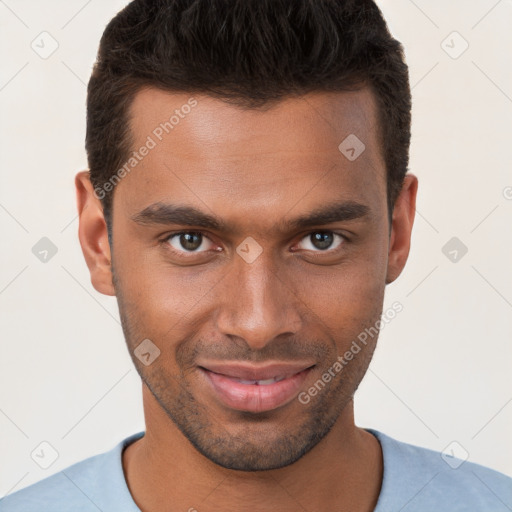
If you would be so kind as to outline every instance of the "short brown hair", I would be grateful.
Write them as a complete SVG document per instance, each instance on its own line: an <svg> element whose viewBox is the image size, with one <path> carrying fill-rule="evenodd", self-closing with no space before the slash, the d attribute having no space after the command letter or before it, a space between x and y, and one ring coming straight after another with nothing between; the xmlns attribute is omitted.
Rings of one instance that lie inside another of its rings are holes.
<svg viewBox="0 0 512 512"><path fill-rule="evenodd" d="M372 89L377 100L380 137L386 167L388 211L390 217L408 167L411 117L411 98L407 68L401 44L390 35L380 10L372 0L134 0L111 20L101 38L97 59L88 85L86 146L92 185L101 188L130 157L131 140L129 110L135 94L143 87L151 86L170 91L208 94L244 108L257 108L286 97L320 91L343 91L366 85ZM100 197L109 228L113 193L113 189Z"/></svg>

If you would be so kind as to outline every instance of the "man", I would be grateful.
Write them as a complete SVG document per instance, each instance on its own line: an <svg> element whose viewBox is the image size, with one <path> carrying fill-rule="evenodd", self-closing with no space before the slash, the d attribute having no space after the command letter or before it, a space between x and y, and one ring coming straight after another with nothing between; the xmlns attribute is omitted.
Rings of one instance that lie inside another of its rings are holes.
<svg viewBox="0 0 512 512"><path fill-rule="evenodd" d="M418 181L407 173L411 107L408 75L400 44L391 37L379 10L371 0L135 0L114 18L105 31L88 90L87 150L90 170L76 175L80 220L79 237L94 287L101 293L116 296L128 349L142 380L146 430L120 442L112 451L86 460L0 501L1 511L212 511L289 512L300 510L401 511L510 510L512 479L467 461L453 470L436 452L401 443L377 431L354 426L353 396L370 363L377 337L363 338L365 330L380 327L385 286L398 278L408 258Z"/></svg>

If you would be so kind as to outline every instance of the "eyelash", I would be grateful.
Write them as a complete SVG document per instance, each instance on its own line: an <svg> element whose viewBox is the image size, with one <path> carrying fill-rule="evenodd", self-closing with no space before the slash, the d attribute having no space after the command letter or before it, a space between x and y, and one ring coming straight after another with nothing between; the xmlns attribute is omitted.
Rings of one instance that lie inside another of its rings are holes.
<svg viewBox="0 0 512 512"><path fill-rule="evenodd" d="M180 231L168 234L160 241L163 244L172 252L181 256L185 255L206 254L210 252L220 252L215 250L199 251L179 251L173 248L168 242L173 238L185 234L199 234L203 237L214 243L210 238L207 233L201 231L191 230L186 231ZM351 240L344 234L336 231L328 230L314 230L305 234L300 240L301 241L315 233L324 233L336 235L340 237L343 241L335 249L331 249L312 251L311 252L318 254L331 254L340 250L342 245L344 245ZM183 256L186 258L189 256Z"/></svg>

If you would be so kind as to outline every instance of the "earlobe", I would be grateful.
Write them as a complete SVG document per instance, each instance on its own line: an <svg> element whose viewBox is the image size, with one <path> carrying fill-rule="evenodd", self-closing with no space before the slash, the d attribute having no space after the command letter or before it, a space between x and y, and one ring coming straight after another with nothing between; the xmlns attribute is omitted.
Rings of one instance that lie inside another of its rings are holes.
<svg viewBox="0 0 512 512"><path fill-rule="evenodd" d="M411 174L406 174L403 185L394 207L392 220L388 258L388 264L386 280L386 284L389 284L396 280L405 266L409 254L412 229L414 221L416 208L416 198L418 185L418 181L417 177Z"/></svg>
<svg viewBox="0 0 512 512"><path fill-rule="evenodd" d="M75 180L77 203L79 218L79 238L81 246L91 277L91 281L95 289L104 295L116 295L112 280L111 259L111 254L108 237L108 233L101 203L94 193L94 189L90 180L89 171L82 171L76 175Z"/></svg>

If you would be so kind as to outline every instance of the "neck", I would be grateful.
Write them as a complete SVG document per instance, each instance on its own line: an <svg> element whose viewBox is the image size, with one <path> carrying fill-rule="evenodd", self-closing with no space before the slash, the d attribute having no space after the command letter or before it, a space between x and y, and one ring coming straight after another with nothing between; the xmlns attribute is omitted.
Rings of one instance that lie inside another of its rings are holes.
<svg viewBox="0 0 512 512"><path fill-rule="evenodd" d="M126 448L123 454L123 467L128 486L135 502L142 511L156 512L174 510L205 512L223 511L232 512L249 509L253 512L295 512L300 509L309 510L331 509L335 510L370 511L375 507L381 487L383 466L380 444L374 436L354 425L353 402L348 403L332 429L314 448L293 464L276 470L252 472L229 470L217 465L198 452L182 434L158 404L149 390L143 385L144 408L146 423L146 433L143 437Z"/></svg>

